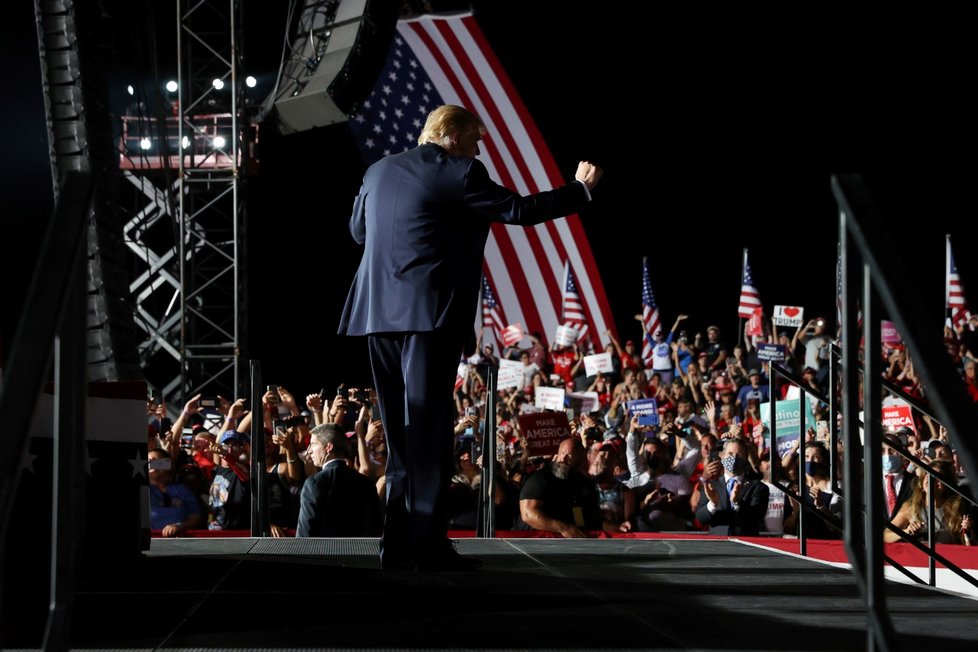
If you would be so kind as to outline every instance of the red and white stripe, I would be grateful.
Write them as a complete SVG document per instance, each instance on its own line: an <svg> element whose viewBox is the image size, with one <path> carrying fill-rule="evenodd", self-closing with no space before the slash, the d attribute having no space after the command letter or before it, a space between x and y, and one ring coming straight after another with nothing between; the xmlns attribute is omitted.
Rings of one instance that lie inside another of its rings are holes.
<svg viewBox="0 0 978 652"><path fill-rule="evenodd" d="M444 102L469 108L484 121L488 132L481 144L481 159L498 183L525 195L564 185L567 176L557 166L533 120L471 15L440 17L426 15L398 22L398 33L415 53ZM602 334L615 326L597 266L578 215L570 216L528 228L494 224L485 251L487 273L499 303L511 323L522 322L528 332L539 332L546 341L561 322L563 296L560 284L565 260L579 273L577 279L582 305L591 333Z"/></svg>
<svg viewBox="0 0 978 652"><path fill-rule="evenodd" d="M949 234L946 238L946 308L954 328L958 327L969 320L971 315L967 307L965 296L959 273L954 262Z"/></svg>

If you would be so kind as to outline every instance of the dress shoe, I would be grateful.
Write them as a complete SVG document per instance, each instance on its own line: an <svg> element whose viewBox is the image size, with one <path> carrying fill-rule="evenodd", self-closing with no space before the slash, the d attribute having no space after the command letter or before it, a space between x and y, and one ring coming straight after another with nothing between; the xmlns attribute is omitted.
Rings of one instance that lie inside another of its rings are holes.
<svg viewBox="0 0 978 652"><path fill-rule="evenodd" d="M457 552L454 542L448 541L438 544L423 552L418 552L415 556L415 562L417 570L425 572L442 571L470 571L479 569L482 565L481 559L463 556Z"/></svg>
<svg viewBox="0 0 978 652"><path fill-rule="evenodd" d="M383 571L415 570L415 562L407 556L386 554L381 556L381 567Z"/></svg>

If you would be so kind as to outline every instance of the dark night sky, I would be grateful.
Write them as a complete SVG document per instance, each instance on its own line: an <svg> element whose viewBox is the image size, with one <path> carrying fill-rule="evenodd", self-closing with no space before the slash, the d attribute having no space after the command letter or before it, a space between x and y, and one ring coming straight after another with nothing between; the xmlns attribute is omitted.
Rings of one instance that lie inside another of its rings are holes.
<svg viewBox="0 0 978 652"><path fill-rule="evenodd" d="M638 3L532 3L499 0L473 3L474 14L568 178L580 158L603 163L607 173L583 216L622 339L637 336L642 255L652 260L654 289L667 327L679 312L691 314L691 332L716 321L728 334L735 328L742 250L748 246L755 279L767 310L777 303L801 304L834 320L836 209L829 187L832 172L864 173L893 241L918 273L927 311L943 314L944 233L951 232L967 292L975 303L978 273L967 238L974 216L975 103L969 90L973 57L964 44L964 21L953 16L828 14L828 8L778 9L776 14L704 8L633 10ZM336 382L362 347L335 338L335 322L360 255L345 226L363 167L343 124L283 138L266 132L262 152L263 174L251 183L250 230L259 247L249 261L254 307L252 354L262 360L266 375L305 393ZM26 264L50 205L50 187L33 17L29 3L14 3L4 20L3 60L12 73L0 150L5 220L2 231L3 287L8 303L0 324L7 342L26 281ZM246 12L251 71L274 70L284 23L272 8L266 17ZM168 23L172 3L152 3Z"/></svg>

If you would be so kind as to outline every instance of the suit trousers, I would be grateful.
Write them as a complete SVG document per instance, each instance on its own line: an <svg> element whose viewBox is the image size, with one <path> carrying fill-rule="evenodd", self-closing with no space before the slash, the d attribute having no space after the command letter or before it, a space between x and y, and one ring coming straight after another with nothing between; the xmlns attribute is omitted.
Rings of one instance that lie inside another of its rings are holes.
<svg viewBox="0 0 978 652"><path fill-rule="evenodd" d="M368 338L368 347L375 387L385 431L388 456L386 470L386 513L380 548L382 561L393 562L410 559L447 540L448 494L453 468L454 398L453 391L463 343L461 336L442 330L428 332L371 334Z"/></svg>

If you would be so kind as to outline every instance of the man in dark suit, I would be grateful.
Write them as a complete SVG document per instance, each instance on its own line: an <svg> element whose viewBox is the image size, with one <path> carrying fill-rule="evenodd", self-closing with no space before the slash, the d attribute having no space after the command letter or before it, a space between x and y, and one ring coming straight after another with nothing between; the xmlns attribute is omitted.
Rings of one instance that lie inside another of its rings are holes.
<svg viewBox="0 0 978 652"><path fill-rule="evenodd" d="M307 478L302 488L300 499L300 510L297 528L297 537L374 537L380 534L382 526L380 506L374 483L347 464L351 445L339 426L330 423L319 425L312 429L309 448L312 462L322 470Z"/></svg>
<svg viewBox="0 0 978 652"><path fill-rule="evenodd" d="M906 450L907 434L898 432L893 435L884 435L882 445L884 496L884 507L887 521L892 521L904 503L909 499L913 492L913 486L914 474L907 471L908 460L898 453L898 449Z"/></svg>
<svg viewBox="0 0 978 652"><path fill-rule="evenodd" d="M723 476L701 483L701 493L696 514L697 521L708 526L710 534L727 536L742 535L758 535L764 522L769 500L769 487L750 469L747 444L739 438L724 439L720 460L724 469Z"/></svg>
<svg viewBox="0 0 978 652"><path fill-rule="evenodd" d="M380 556L385 569L416 567L426 570L464 570L478 567L479 561L460 556L447 536L447 492L452 471L453 385L462 351L475 349L474 327L485 245L492 222L529 226L576 212L585 205L603 171L592 163L580 162L573 182L559 188L524 197L494 182L482 162L476 159L485 127L480 118L463 108L446 104L429 113L416 148L378 160L367 170L350 219L351 235L366 248L340 320L339 334L366 335L378 401L388 441L386 514Z"/></svg>

